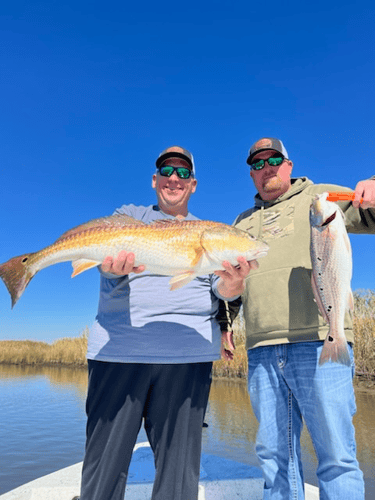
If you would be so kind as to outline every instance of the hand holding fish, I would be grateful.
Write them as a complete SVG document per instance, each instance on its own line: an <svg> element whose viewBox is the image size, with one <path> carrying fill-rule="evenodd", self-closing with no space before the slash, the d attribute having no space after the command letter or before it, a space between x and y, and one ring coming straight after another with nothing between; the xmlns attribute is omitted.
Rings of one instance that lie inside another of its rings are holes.
<svg viewBox="0 0 375 500"><path fill-rule="evenodd" d="M221 356L225 361L229 361L233 360L235 347L233 339L233 331L223 331L221 335ZM226 349L225 345L226 343L227 347Z"/></svg>
<svg viewBox="0 0 375 500"><path fill-rule="evenodd" d="M353 207L357 208L361 207L362 209L366 209L375 207L375 180L365 180L360 182L356 185L355 192L355 196L352 202Z"/></svg>
<svg viewBox="0 0 375 500"><path fill-rule="evenodd" d="M228 261L223 261L222 264L225 270L223 271L215 271L216 275L220 276L221 279L218 284L218 290L221 295L226 298L231 298L236 296L242 294L245 288L245 280L251 269L257 269L259 265L256 260L247 261L244 257L240 256L236 259L240 265L236 266L231 265Z"/></svg>
<svg viewBox="0 0 375 500"><path fill-rule="evenodd" d="M121 276L127 275L131 273L139 274L145 270L145 266L141 265L136 267L134 265L135 260L135 256L133 252L120 251L117 257L107 256L102 263L101 268L103 272L109 273Z"/></svg>
<svg viewBox="0 0 375 500"><path fill-rule="evenodd" d="M222 223L201 220L183 221L158 220L149 225L124 214L116 214L111 216L93 220L67 231L54 243L37 252L25 254L12 258L0 265L0 277L8 288L14 306L35 274L45 268L60 262L72 261L73 269L72 277L101 264L103 271L119 275L129 274L131 272L140 273L147 268L149 273L170 276L170 289L175 290L185 285L198 276L209 274L224 267L222 288L223 296L230 298L241 293L244 287L243 279L248 273L253 259L265 256L269 248L267 244L255 238L246 232ZM239 269L235 269L229 262L235 263L238 255L243 256ZM228 263L226 267L221 265L223 261Z"/></svg>

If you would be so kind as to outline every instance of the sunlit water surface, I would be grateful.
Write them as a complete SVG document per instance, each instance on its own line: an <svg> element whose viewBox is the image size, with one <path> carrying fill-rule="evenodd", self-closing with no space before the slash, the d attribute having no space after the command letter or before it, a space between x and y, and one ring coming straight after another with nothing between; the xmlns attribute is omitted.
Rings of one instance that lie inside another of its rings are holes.
<svg viewBox="0 0 375 500"><path fill-rule="evenodd" d="M36 478L83 460L85 437L85 400L87 388L87 370L47 367L28 367L0 365L0 494ZM253 465L258 465L254 450L257 423L252 411L245 383L214 380L212 386L206 420L208 427L203 430L203 451ZM366 486L366 500L374 500L375 493L375 393L356 391L358 409L355 422L359 462L365 476ZM304 467L305 481L317 485L315 474L317 464L312 444L305 429L302 436L302 455ZM137 441L143 441L147 439L143 429Z"/></svg>

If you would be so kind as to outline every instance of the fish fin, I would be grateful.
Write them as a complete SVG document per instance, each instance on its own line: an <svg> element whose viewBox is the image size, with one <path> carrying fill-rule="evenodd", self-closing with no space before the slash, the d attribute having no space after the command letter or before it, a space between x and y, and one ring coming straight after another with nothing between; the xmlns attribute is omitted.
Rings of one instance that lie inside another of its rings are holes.
<svg viewBox="0 0 375 500"><path fill-rule="evenodd" d="M344 336L337 337L333 337L329 331L325 340L319 361L319 366L329 361L340 363L350 367L351 363L346 340Z"/></svg>
<svg viewBox="0 0 375 500"><path fill-rule="evenodd" d="M194 271L187 271L185 272L172 277L169 282L170 286L170 290L174 291L182 287L187 284L195 278L195 274Z"/></svg>
<svg viewBox="0 0 375 500"><path fill-rule="evenodd" d="M348 309L353 312L354 308L354 301L353 294L351 289L349 289L348 298Z"/></svg>
<svg viewBox="0 0 375 500"><path fill-rule="evenodd" d="M28 263L30 257L32 253L15 257L0 265L0 276L4 282L11 296L12 304L12 309L21 296L30 281L36 273L33 274Z"/></svg>
<svg viewBox="0 0 375 500"><path fill-rule="evenodd" d="M87 259L79 259L72 262L73 270L73 272L71 276L72 278L85 271L101 264L101 262L99 261L95 261Z"/></svg>
<svg viewBox="0 0 375 500"><path fill-rule="evenodd" d="M204 251L203 247L200 246L195 248L195 252L196 254L192 262L191 263L191 267L195 268L198 264L201 259L204 252Z"/></svg>
<svg viewBox="0 0 375 500"><path fill-rule="evenodd" d="M156 226L165 227L177 225L178 226L184 221L180 219L158 219L160 220L155 220L149 224L151 225L149 226Z"/></svg>
<svg viewBox="0 0 375 500"><path fill-rule="evenodd" d="M112 228L118 228L125 227L131 225L145 225L145 223L125 214L113 214L115 215L94 219L71 229L62 234L56 241L58 241L75 235L84 231L95 229Z"/></svg>
<svg viewBox="0 0 375 500"><path fill-rule="evenodd" d="M323 304L318 290L318 286L315 279L314 273L312 271L311 278L311 283L315 301L322 316L326 323L329 323L329 319L326 311Z"/></svg>

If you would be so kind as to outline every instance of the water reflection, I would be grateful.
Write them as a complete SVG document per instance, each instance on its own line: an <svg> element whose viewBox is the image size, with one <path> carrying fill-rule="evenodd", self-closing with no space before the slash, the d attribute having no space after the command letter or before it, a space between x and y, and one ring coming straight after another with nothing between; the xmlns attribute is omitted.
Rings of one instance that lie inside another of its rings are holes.
<svg viewBox="0 0 375 500"><path fill-rule="evenodd" d="M45 367L0 365L0 440L2 447L0 458L0 494L37 477L83 460L86 420L84 408L87 389L87 369L74 369L62 367ZM208 427L203 430L203 451L246 463L250 465L258 465L254 449L254 445L257 429L257 422L252 410L245 382L213 380L206 420ZM366 478L366 499L375 498L375 392L356 391L358 411L354 421L355 422L359 461ZM315 474L317 464L312 443L305 428L302 435L302 457L306 481L317 485ZM142 429L138 441L147 439Z"/></svg>
<svg viewBox="0 0 375 500"><path fill-rule="evenodd" d="M257 428L257 421L253 413L247 389L246 382L213 380L208 411L206 418L209 427L204 431L203 442L204 451L241 461L250 465L259 465L255 456L255 443ZM365 392L357 389L356 393L357 407L357 413L354 419L358 451L357 455L360 465L365 477L366 489L366 499L372 500L375 496L375 391ZM301 437L302 457L305 481L317 486L316 472L317 461L313 445L305 425Z"/></svg>

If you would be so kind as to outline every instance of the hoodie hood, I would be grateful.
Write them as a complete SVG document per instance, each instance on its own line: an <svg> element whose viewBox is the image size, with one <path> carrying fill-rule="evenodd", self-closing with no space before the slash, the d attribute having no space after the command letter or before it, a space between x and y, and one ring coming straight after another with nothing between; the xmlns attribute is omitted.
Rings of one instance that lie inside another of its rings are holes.
<svg viewBox="0 0 375 500"><path fill-rule="evenodd" d="M267 201L262 200L258 192L255 196L254 199L256 209L263 208L267 208L275 204L288 199L299 193L305 189L314 183L306 177L301 177L297 178L291 178L291 188L286 192L275 200Z"/></svg>

